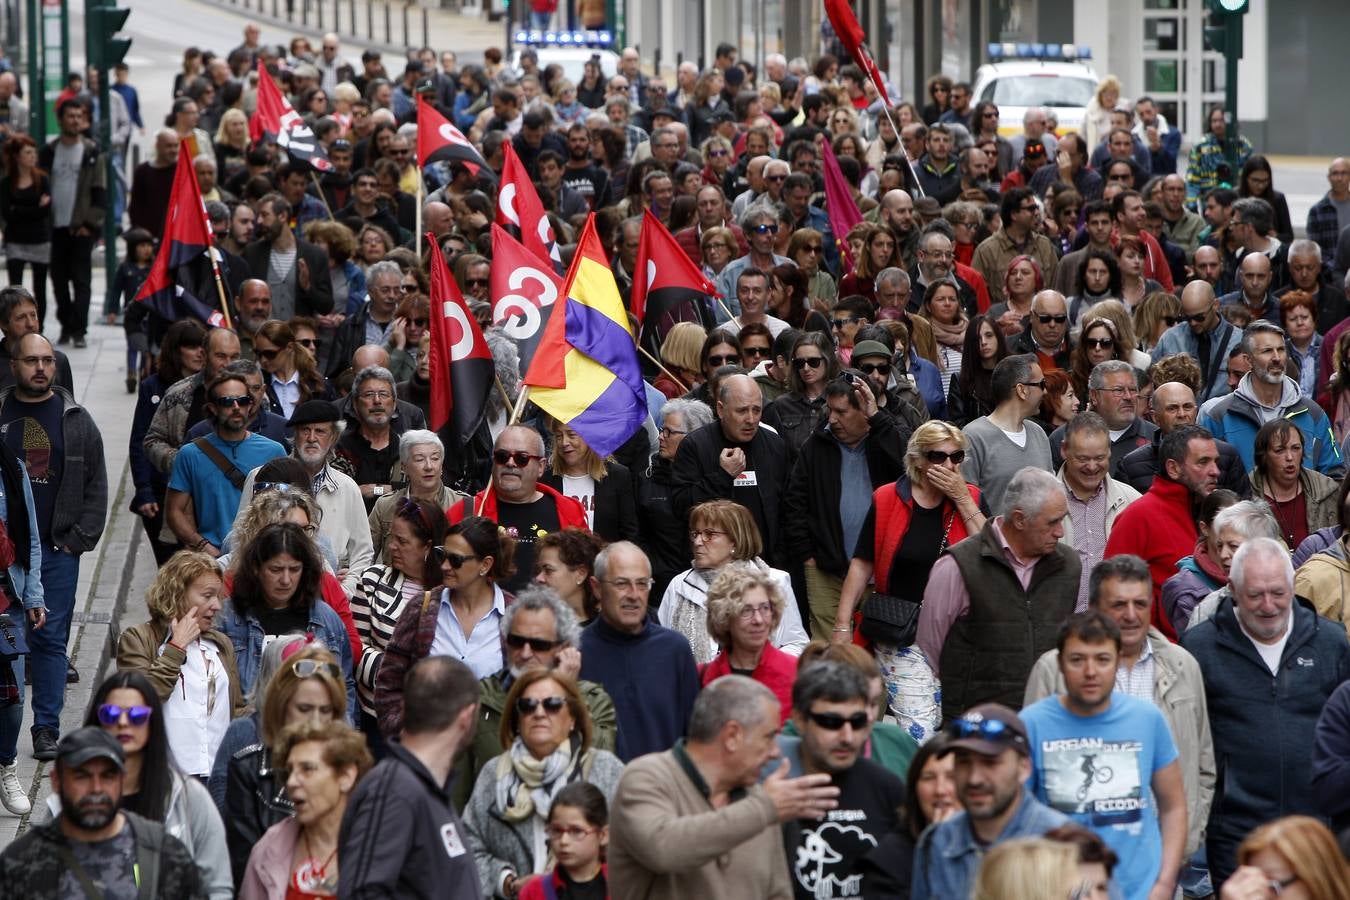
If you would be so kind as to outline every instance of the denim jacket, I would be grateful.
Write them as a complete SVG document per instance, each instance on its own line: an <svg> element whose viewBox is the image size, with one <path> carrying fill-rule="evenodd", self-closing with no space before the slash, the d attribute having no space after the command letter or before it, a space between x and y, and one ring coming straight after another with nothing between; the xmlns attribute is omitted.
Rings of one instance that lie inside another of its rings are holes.
<svg viewBox="0 0 1350 900"><path fill-rule="evenodd" d="M38 528L34 501L31 490L31 484L25 467L20 464L19 469L22 474L24 498L28 514L28 524L30 539L30 566L28 570L23 569L17 562L9 567L8 572L16 595L13 599L18 600L25 610L45 607L43 586L41 581L42 543ZM9 514L4 486L0 483L0 518L7 522Z"/></svg>
<svg viewBox="0 0 1350 900"><path fill-rule="evenodd" d="M984 854L970 829L968 815L963 811L945 821L931 825L921 836L915 855L911 900L927 900L931 898L964 898L970 896ZM1018 837L1039 837L1047 831L1071 821L1063 814L1039 802L1024 787L1017 811L994 844Z"/></svg>
<svg viewBox="0 0 1350 900"><path fill-rule="evenodd" d="M230 599L221 611L216 627L230 639L235 651L240 686L246 696L251 696L261 660L265 637L260 621L253 615L241 618ZM349 722L354 724L357 706L351 646L347 631L339 615L323 600L317 598L311 606L307 631L331 651L337 659L343 673L347 691L347 711Z"/></svg>

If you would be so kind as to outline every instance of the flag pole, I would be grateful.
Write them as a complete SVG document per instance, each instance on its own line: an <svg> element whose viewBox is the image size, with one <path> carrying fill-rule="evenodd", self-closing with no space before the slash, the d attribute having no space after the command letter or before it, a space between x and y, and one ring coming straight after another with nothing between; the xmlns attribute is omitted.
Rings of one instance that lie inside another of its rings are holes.
<svg viewBox="0 0 1350 900"><path fill-rule="evenodd" d="M654 356L648 351L635 339L635 346L637 350L660 370L675 382L675 383L687 392L691 389L667 368Z"/></svg>
<svg viewBox="0 0 1350 900"><path fill-rule="evenodd" d="M901 138L901 130L897 125L891 113L889 92L885 90L880 78L880 73L870 52L864 43L859 47L867 62L872 63L867 68L883 100L882 110L896 135L901 154L905 159L911 178L911 182L921 199L925 194L916 172L913 161L908 155Z"/></svg>
<svg viewBox="0 0 1350 900"><path fill-rule="evenodd" d="M424 187L423 174L420 166L418 166L417 176L417 185L415 219L415 254L420 263L421 257L422 229L423 209L422 211Z"/></svg>
<svg viewBox="0 0 1350 900"><path fill-rule="evenodd" d="M319 197L324 206L326 212L330 221L336 221L334 214L324 194L316 172L311 167L310 175Z"/></svg>
<svg viewBox="0 0 1350 900"><path fill-rule="evenodd" d="M497 388L504 402L504 410L513 410L513 405L508 393L501 381L499 376L494 375L494 380Z"/></svg>
<svg viewBox="0 0 1350 900"><path fill-rule="evenodd" d="M735 321L737 318L729 309L725 303L723 298L718 294L712 294L719 307L727 316L730 321Z"/></svg>
<svg viewBox="0 0 1350 900"><path fill-rule="evenodd" d="M208 247L207 252L211 262L214 279L226 328L233 330L233 325L224 288L223 281L214 247Z"/></svg>
<svg viewBox="0 0 1350 900"><path fill-rule="evenodd" d="M493 488L493 478L492 473L490 470L489 480L481 494L479 499L474 508L474 516L480 516L484 505L485 505L488 494Z"/></svg>
<svg viewBox="0 0 1350 900"><path fill-rule="evenodd" d="M507 426L519 424L528 400L529 389L529 385L525 383L522 387L521 393L518 398Z"/></svg>

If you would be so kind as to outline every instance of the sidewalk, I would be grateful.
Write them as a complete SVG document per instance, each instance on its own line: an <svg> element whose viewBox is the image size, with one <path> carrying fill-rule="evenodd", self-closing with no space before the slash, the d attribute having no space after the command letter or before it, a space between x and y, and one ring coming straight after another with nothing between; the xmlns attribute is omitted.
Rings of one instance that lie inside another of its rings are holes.
<svg viewBox="0 0 1350 900"><path fill-rule="evenodd" d="M91 412L102 434L108 476L109 511L107 524L99 546L82 557L70 642L70 656L80 676L80 683L68 685L61 725L62 734L80 726L93 691L114 665L115 640L123 625L134 625L148 618L143 595L155 573L154 560L137 517L127 509L132 491L127 452L135 396L125 392L125 340L121 326L90 324L87 349L60 348L68 352L76 384L76 399ZM31 689L25 688L25 721L18 746L19 780L28 787L36 814L50 793L49 765L31 757ZM28 817L18 818L0 808L0 849L27 828ZM105 276L103 268L94 268L93 310L101 311ZM49 310L48 331L55 332L54 310Z"/></svg>

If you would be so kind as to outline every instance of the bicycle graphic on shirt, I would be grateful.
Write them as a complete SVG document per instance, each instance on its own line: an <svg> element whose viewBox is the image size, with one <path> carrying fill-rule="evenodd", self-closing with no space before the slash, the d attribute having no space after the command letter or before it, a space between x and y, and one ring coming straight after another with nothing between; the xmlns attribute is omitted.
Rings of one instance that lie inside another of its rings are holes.
<svg viewBox="0 0 1350 900"><path fill-rule="evenodd" d="M1099 766L1096 762L1097 754L1084 754L1081 770L1084 774L1084 780L1077 790L1077 798L1080 802L1085 800L1094 782L1104 784L1108 783L1113 778L1113 770L1108 766Z"/></svg>

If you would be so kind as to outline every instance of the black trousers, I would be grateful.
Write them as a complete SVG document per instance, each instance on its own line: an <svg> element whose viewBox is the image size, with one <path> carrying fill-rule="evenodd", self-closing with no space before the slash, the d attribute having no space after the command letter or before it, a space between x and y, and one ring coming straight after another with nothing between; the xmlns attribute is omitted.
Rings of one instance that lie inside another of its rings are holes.
<svg viewBox="0 0 1350 900"><path fill-rule="evenodd" d="M40 331L44 324L47 306L47 295L46 284L49 266L44 264L36 263L27 263L23 260L13 259L7 259L6 267L9 283L13 285L22 285L23 272L26 265L31 265L33 272L33 295L37 305L39 327Z"/></svg>
<svg viewBox="0 0 1350 900"><path fill-rule="evenodd" d="M63 333L71 337L83 337L87 331L91 295L92 257L95 241L94 235L78 235L69 227L52 229L52 261L51 274L58 318Z"/></svg>

